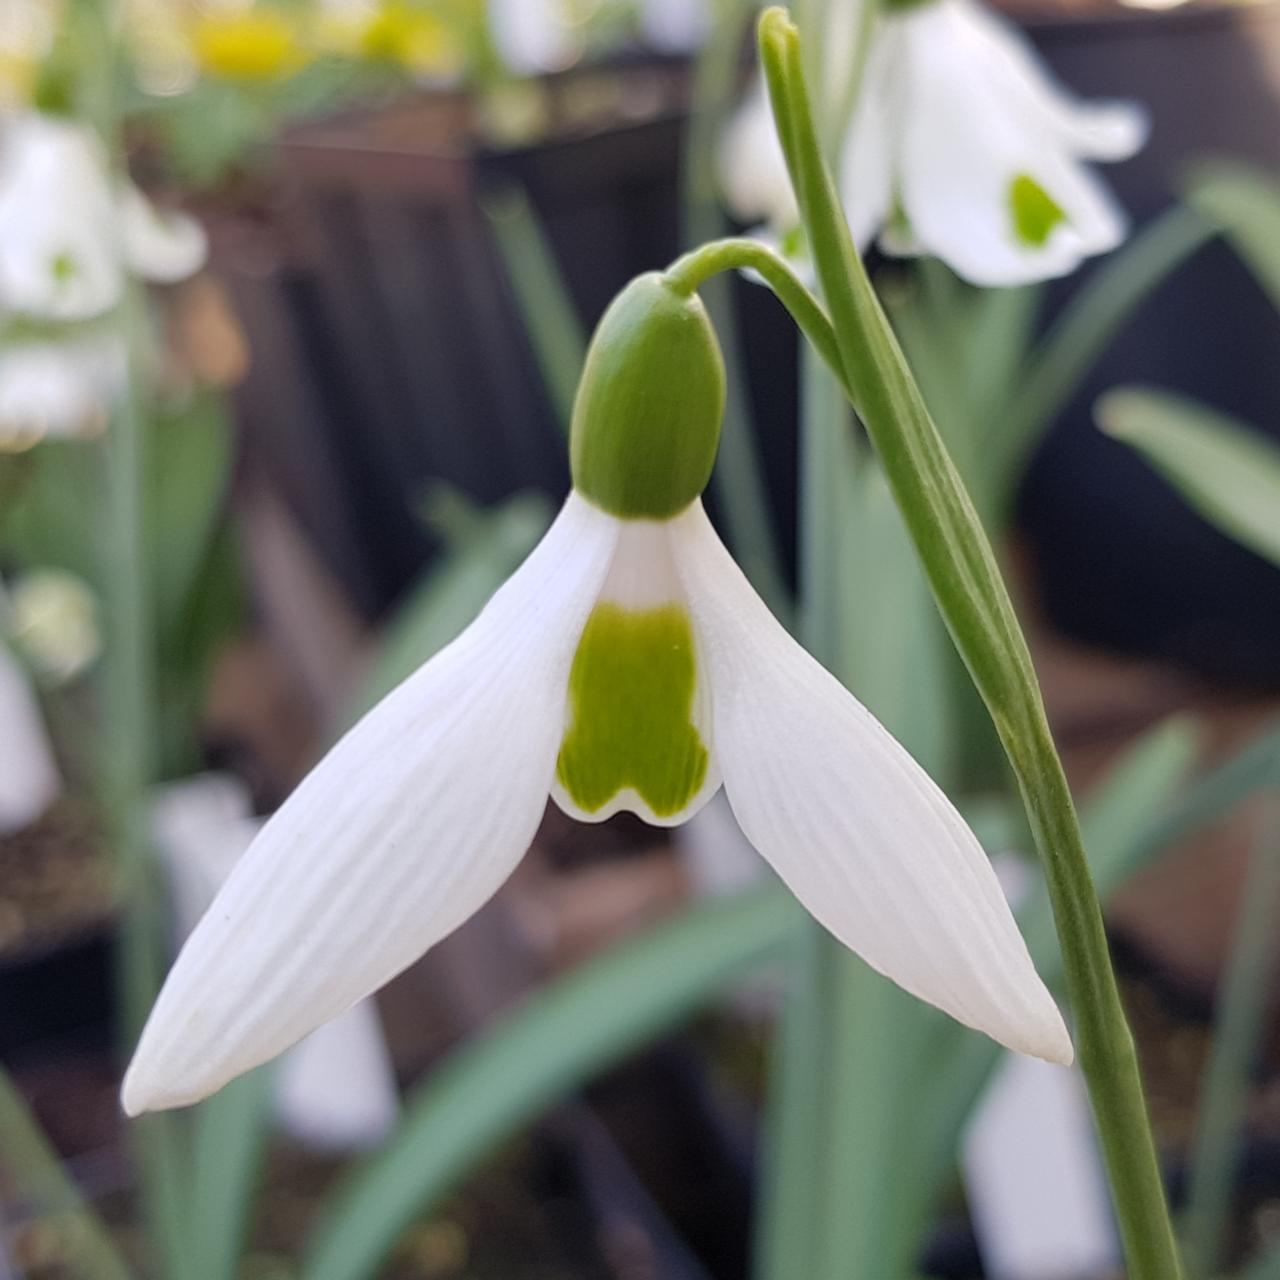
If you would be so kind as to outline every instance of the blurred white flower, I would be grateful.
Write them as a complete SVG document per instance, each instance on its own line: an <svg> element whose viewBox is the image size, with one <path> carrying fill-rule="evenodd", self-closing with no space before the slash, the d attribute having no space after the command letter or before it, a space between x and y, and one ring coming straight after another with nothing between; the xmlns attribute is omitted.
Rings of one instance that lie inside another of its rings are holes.
<svg viewBox="0 0 1280 1280"><path fill-rule="evenodd" d="M582 37L569 20L565 4L560 0L488 0L488 13L491 38L498 55L509 69L519 75L536 75L562 69L572 64L582 53Z"/></svg>
<svg viewBox="0 0 1280 1280"><path fill-rule="evenodd" d="M96 660L101 648L96 603L88 586L75 574L60 569L40 569L22 575L12 583L10 591L10 627L13 638L37 673L51 684L66 683L84 672Z"/></svg>
<svg viewBox="0 0 1280 1280"><path fill-rule="evenodd" d="M674 53L686 53L694 51L702 44L710 29L712 20L707 0L641 0L640 13L643 33L647 42L660 51Z"/></svg>
<svg viewBox="0 0 1280 1280"><path fill-rule="evenodd" d="M104 147L90 129L71 120L32 111L7 118L0 130L0 310L59 321L89 319L112 309L122 296L126 271L152 282L173 282L194 273L205 259L206 243L203 231L192 219L179 215L160 215L130 182L114 188Z"/></svg>
<svg viewBox="0 0 1280 1280"><path fill-rule="evenodd" d="M29 825L41 816L58 794L60 781L41 711L27 674L4 642L0 640L0 836L11 834Z"/></svg>
<svg viewBox="0 0 1280 1280"><path fill-rule="evenodd" d="M0 452L24 449L46 438L93 436L104 430L110 410L125 387L127 372L126 345L119 334L107 332L54 338L20 339L0 343Z"/></svg>
<svg viewBox="0 0 1280 1280"><path fill-rule="evenodd" d="M313 1147L335 1150L369 1147L384 1139L398 1120L399 1105L393 1072L375 1005L365 999L297 1044L281 1061L275 1084L275 1106L280 1123L295 1137ZM183 939L196 927L228 875L260 830L262 822L251 816L251 800L242 782L228 775L206 774L164 787L158 792L153 809L153 835L170 877L178 936Z"/></svg>
<svg viewBox="0 0 1280 1280"><path fill-rule="evenodd" d="M853 235L861 249L879 232L880 247L891 254L935 254L973 284L1006 286L1068 274L1086 257L1115 248L1126 232L1126 216L1084 161L1117 161L1132 155L1146 139L1146 116L1134 103L1077 101L1050 78L1024 36L974 0L934 0L884 12L873 28L859 100L843 145L841 187ZM729 128L722 155L722 177L730 207L743 219L763 218L785 246L798 217L763 86L757 86Z"/></svg>

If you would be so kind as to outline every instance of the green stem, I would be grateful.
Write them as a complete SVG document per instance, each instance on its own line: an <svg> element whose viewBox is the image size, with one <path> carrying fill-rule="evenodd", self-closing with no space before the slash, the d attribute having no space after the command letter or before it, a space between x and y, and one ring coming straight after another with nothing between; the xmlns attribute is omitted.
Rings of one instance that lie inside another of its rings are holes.
<svg viewBox="0 0 1280 1280"><path fill-rule="evenodd" d="M821 305L786 261L768 246L750 239L733 237L712 241L682 256L669 266L665 274L674 287L685 293L691 293L704 286L714 276L725 271L752 270L761 277L787 309L802 332L851 396L850 384L844 378L835 331Z"/></svg>
<svg viewBox="0 0 1280 1280"><path fill-rule="evenodd" d="M718 461L712 480L712 492L725 521L728 538L744 571L777 616L785 622L790 621L791 603L781 556L771 523L766 491L751 430L751 410L729 280L708 280L702 297L720 340L726 368L726 403ZM684 244L699 244L722 235L726 226L715 178L721 135L734 99L742 37L749 8L738 0L720 0L716 23L696 65L691 113L682 171L680 228Z"/></svg>
<svg viewBox="0 0 1280 1280"><path fill-rule="evenodd" d="M133 1047L158 987L161 970L160 898L153 878L149 832L150 789L154 780L156 729L153 640L143 516L144 507L145 443L139 388L145 379L150 335L141 287L129 276L117 318L126 342L128 377L114 410L107 442L107 529L104 541L104 590L107 620L103 668L106 731L103 736L101 770L103 794L114 845L121 914L116 976L122 1047ZM180 1280L199 1271L186 1246L187 1233L185 1165L175 1116L156 1114L133 1125L146 1218L166 1274ZM86 92L96 126L112 154L116 181L126 178L116 87L116 32L112 0L82 0L81 14L95 38L91 46L109 53L94 60L95 74ZM123 263L123 244L116 247Z"/></svg>
<svg viewBox="0 0 1280 1280"><path fill-rule="evenodd" d="M1242 895L1234 945L1221 997L1211 1054L1206 1069L1193 1149L1192 1172L1186 1221L1188 1274L1200 1280L1217 1275L1223 1247L1249 1072L1258 1049L1264 1008L1275 957L1274 910L1280 890L1280 826L1273 801L1271 820L1255 851Z"/></svg>
<svg viewBox="0 0 1280 1280"><path fill-rule="evenodd" d="M926 570L936 601L995 723L1018 780L1044 866L1063 954L1079 1057L1097 1121L1132 1280L1177 1280L1180 1270L1133 1045L1111 967L1101 912L1088 867L1070 792L1049 729L1030 656L986 535L904 360L857 253L817 138L805 84L798 34L782 9L767 10L759 23L760 48L782 142L838 342L844 374Z"/></svg>
<svg viewBox="0 0 1280 1280"><path fill-rule="evenodd" d="M130 1280L131 1272L118 1253L104 1225L85 1203L80 1191L63 1166L7 1074L0 1069L0 1163L17 1194L29 1202L30 1209L47 1219L61 1219L64 1228L57 1233L68 1274L88 1280Z"/></svg>

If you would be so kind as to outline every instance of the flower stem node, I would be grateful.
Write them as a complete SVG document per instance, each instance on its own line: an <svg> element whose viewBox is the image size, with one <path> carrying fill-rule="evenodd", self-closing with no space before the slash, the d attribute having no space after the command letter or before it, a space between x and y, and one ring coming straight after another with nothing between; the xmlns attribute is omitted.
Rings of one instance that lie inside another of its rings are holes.
<svg viewBox="0 0 1280 1280"><path fill-rule="evenodd" d="M680 290L664 274L654 272L637 277L617 296L603 316L592 339L574 407L571 444L571 462L574 488L602 510L622 519L666 519L682 511L702 493L709 481L717 449L725 399L725 372L720 348L708 315L696 294Z"/></svg>

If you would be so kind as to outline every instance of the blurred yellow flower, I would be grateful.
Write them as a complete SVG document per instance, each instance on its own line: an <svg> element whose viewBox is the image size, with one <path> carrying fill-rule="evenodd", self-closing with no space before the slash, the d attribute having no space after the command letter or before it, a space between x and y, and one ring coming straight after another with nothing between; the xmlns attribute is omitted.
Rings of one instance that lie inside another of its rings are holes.
<svg viewBox="0 0 1280 1280"><path fill-rule="evenodd" d="M448 73L458 70L461 58L459 44L446 22L439 17L395 0L388 0L370 16L360 33L359 45L362 56L370 60L391 62L418 73Z"/></svg>
<svg viewBox="0 0 1280 1280"><path fill-rule="evenodd" d="M269 81L283 78L304 67L310 56L297 29L287 16L277 12L253 11L202 18L195 26L193 42L198 64L206 74L224 79L243 81Z"/></svg>

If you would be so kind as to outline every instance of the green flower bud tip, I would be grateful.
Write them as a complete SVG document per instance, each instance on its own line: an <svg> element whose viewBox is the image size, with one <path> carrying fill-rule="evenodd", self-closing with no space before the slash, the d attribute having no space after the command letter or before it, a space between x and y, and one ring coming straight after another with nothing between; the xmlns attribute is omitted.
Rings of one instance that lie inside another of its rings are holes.
<svg viewBox="0 0 1280 1280"><path fill-rule="evenodd" d="M638 276L615 298L598 325L589 348L574 407L571 441L571 467L575 489L603 510L625 519L666 519L682 511L702 493L709 481L717 449L725 398L725 372L719 345L705 309L697 295L679 291L661 272Z"/></svg>

